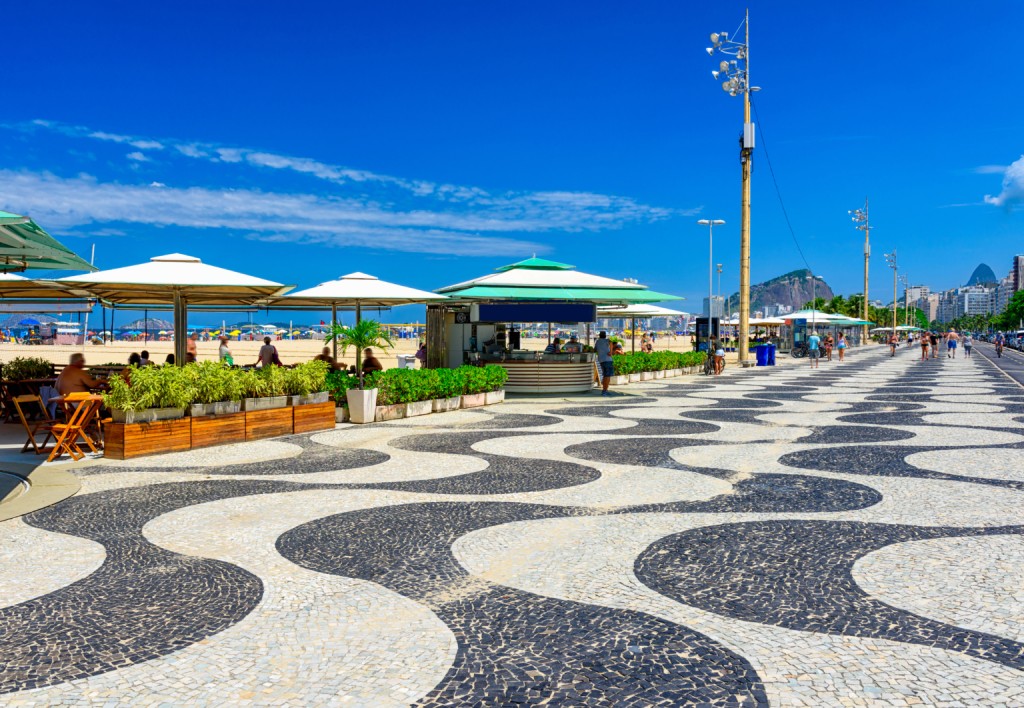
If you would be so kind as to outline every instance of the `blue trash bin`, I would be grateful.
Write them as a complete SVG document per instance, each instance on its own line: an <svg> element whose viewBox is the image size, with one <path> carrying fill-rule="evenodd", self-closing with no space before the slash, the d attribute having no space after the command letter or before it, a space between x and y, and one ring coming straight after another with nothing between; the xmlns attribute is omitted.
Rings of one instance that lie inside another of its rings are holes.
<svg viewBox="0 0 1024 708"><path fill-rule="evenodd" d="M761 344L756 346L755 352L756 358L756 366L767 366L769 350L768 345Z"/></svg>
<svg viewBox="0 0 1024 708"><path fill-rule="evenodd" d="M775 366L776 364L775 358L777 346L774 344L768 344L767 366Z"/></svg>

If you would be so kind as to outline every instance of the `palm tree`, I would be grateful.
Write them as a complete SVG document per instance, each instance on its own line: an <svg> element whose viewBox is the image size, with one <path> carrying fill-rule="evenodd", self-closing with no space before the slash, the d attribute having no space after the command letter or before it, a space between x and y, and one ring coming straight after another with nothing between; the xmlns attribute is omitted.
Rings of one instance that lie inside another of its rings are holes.
<svg viewBox="0 0 1024 708"><path fill-rule="evenodd" d="M356 368L360 376L360 382L362 382L361 361L361 356L364 349L370 347L386 348L394 346L392 338L388 330L375 320L362 320L351 327L332 322L324 341L329 343L337 339L343 354L347 351L348 347L354 347L356 351Z"/></svg>

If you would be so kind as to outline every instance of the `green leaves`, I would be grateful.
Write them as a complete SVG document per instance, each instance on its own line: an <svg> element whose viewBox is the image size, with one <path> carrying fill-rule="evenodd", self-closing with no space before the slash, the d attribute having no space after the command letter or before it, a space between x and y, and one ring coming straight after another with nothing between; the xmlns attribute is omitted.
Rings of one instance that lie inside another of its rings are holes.
<svg viewBox="0 0 1024 708"><path fill-rule="evenodd" d="M296 365L292 368L284 370L284 388L287 395L306 395L325 390L325 383L330 367L327 363L321 360L315 360Z"/></svg>
<svg viewBox="0 0 1024 708"><path fill-rule="evenodd" d="M162 367L151 366L137 367L133 366L130 370L130 382L119 376L114 376L109 379L109 392L104 395L104 404L111 409L129 411L135 411L153 408L184 408L194 401L196 390L192 374L187 367L166 366Z"/></svg>
<svg viewBox="0 0 1024 708"><path fill-rule="evenodd" d="M483 367L464 366L454 370L450 369L393 369L373 373L365 377L364 389L376 388L378 405L389 405L455 397L500 390L508 379L507 371L500 366L490 365ZM347 390L358 387L358 378L341 372L332 372L328 377L328 388L337 402L344 403Z"/></svg>
<svg viewBox="0 0 1024 708"><path fill-rule="evenodd" d="M705 352L685 352L660 351L648 353L641 352L612 356L615 375L625 375L637 373L699 366L703 364L707 356Z"/></svg>
<svg viewBox="0 0 1024 708"><path fill-rule="evenodd" d="M8 363L3 365L3 378L10 380L22 380L48 377L52 375L53 369L50 361L39 357L16 357Z"/></svg>
<svg viewBox="0 0 1024 708"><path fill-rule="evenodd" d="M344 326L336 323L332 324L324 341L328 343L337 340L343 354L352 346L359 352L368 347L384 348L393 346L393 341L389 332L376 321L372 320L362 320L353 326Z"/></svg>

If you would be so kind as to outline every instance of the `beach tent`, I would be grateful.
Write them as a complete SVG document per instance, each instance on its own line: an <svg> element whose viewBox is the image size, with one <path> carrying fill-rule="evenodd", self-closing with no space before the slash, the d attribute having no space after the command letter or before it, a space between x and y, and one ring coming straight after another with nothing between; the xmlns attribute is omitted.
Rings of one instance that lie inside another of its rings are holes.
<svg viewBox="0 0 1024 708"><path fill-rule="evenodd" d="M30 218L0 210L0 271L6 272L30 269L95 271L96 269L51 236Z"/></svg>
<svg viewBox="0 0 1024 708"><path fill-rule="evenodd" d="M357 324L361 319L363 308L389 308L395 306L441 301L446 300L445 296L392 283L364 273L356 272L311 288L291 293L270 304L271 309L278 307L298 309L331 308L331 323L336 323L338 307L354 309ZM335 338L333 355L337 360L337 342ZM357 361L362 353L357 351Z"/></svg>
<svg viewBox="0 0 1024 708"><path fill-rule="evenodd" d="M186 361L187 310L190 304L233 306L262 304L287 292L292 287L203 263L200 259L182 254L171 254L153 258L145 263L59 279L60 283L72 283L107 303L141 305L163 305L172 304L174 308L175 360L181 363Z"/></svg>

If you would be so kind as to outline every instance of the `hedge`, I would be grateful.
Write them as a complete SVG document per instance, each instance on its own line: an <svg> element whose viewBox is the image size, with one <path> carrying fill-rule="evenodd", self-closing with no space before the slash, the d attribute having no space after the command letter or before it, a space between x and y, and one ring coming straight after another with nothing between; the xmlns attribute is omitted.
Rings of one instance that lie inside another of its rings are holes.
<svg viewBox="0 0 1024 708"><path fill-rule="evenodd" d="M489 365L484 367L464 366L454 369L393 369L372 373L365 376L364 389L378 388L377 405L392 405L481 393L500 390L508 378L507 370L499 366ZM358 377L343 371L335 371L328 375L327 388L339 405L347 406L347 390L358 387Z"/></svg>
<svg viewBox="0 0 1024 708"><path fill-rule="evenodd" d="M685 352L660 351L656 352L640 352L613 356L614 375L625 375L629 374L690 367L703 365L706 358L706 352Z"/></svg>

